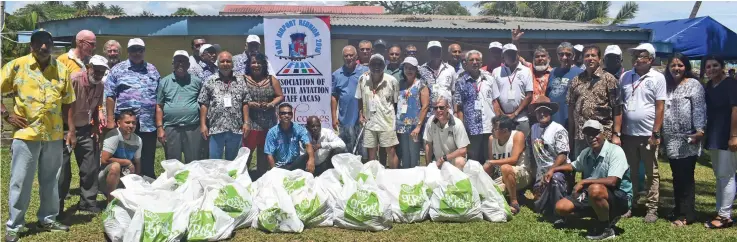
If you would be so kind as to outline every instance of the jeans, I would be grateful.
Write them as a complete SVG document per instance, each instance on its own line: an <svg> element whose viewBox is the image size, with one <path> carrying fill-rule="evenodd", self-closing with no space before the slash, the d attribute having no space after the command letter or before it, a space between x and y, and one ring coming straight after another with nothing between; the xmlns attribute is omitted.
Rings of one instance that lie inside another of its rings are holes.
<svg viewBox="0 0 737 242"><path fill-rule="evenodd" d="M672 212L679 218L685 218L688 222L692 222L696 219L694 203L695 205L695 182L694 175L695 167L698 156L692 156L679 159L669 159L672 172L673 181L674 199L675 206Z"/></svg>
<svg viewBox="0 0 737 242"><path fill-rule="evenodd" d="M137 125L135 133L142 139L141 156L141 161L140 159L141 167L141 176L147 176L151 178L156 178L155 170L154 169L155 155L157 143L157 132L140 132L139 129L140 125Z"/></svg>
<svg viewBox="0 0 737 242"><path fill-rule="evenodd" d="M718 215L724 218L731 218L732 207L733 205L736 191L735 180L735 171L737 171L737 153L726 150L709 150L712 162L713 171L716 178L716 207Z"/></svg>
<svg viewBox="0 0 737 242"><path fill-rule="evenodd" d="M346 145L347 152L360 155L367 158L367 152L363 145L363 139L359 139L358 136L362 128L360 124L354 125L341 125L340 128L339 137L343 140ZM357 150L354 153L354 147Z"/></svg>
<svg viewBox="0 0 737 242"><path fill-rule="evenodd" d="M397 134L399 141L397 152L398 157L400 160L400 168L405 169L411 168L419 166L420 154L420 144L419 140L422 139L421 135L418 135L417 141L413 140L410 132ZM413 130L413 128L409 130Z"/></svg>
<svg viewBox="0 0 737 242"><path fill-rule="evenodd" d="M166 142L164 145L165 155L166 159L171 159L182 160L182 154L184 154L184 163L187 164L195 160L199 160L201 156L201 149L204 142L198 125L190 125L188 126L165 127L166 138Z"/></svg>
<svg viewBox="0 0 737 242"><path fill-rule="evenodd" d="M50 141L29 141L14 139L11 146L11 166L8 198L9 218L6 224L7 230L18 231L25 223L25 213L29 207L35 172L38 167L38 176L40 205L37 214L38 221L42 223L49 223L56 220L59 210L58 181L63 154L62 150L64 146L62 140Z"/></svg>
<svg viewBox="0 0 737 242"><path fill-rule="evenodd" d="M210 159L223 159L223 152L225 155L225 160L233 160L237 157L238 151L241 146L242 139L243 135L231 132L224 132L222 133L210 135L209 140L209 151Z"/></svg>
<svg viewBox="0 0 737 242"><path fill-rule="evenodd" d="M96 206L96 200L98 191L97 176L99 170L100 162L99 143L94 140L91 136L92 126L76 127L76 136L77 142L73 151L79 168L79 185L81 193L79 204L81 208L90 208ZM72 177L71 160L71 154L64 146L63 151L63 159L61 167L61 171L59 177L59 184L58 188L60 201L60 209L64 210L64 200L69 192Z"/></svg>

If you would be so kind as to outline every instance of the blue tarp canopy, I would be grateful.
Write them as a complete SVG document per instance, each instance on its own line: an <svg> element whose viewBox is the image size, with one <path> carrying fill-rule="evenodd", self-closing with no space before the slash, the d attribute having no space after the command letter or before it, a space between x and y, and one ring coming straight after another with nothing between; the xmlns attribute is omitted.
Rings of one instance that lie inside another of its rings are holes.
<svg viewBox="0 0 737 242"><path fill-rule="evenodd" d="M652 30L652 43L669 43L672 47L672 52L680 52L691 58L698 58L710 55L715 55L730 60L737 59L737 34L709 16L694 18L643 23L622 25L622 26L643 28Z"/></svg>

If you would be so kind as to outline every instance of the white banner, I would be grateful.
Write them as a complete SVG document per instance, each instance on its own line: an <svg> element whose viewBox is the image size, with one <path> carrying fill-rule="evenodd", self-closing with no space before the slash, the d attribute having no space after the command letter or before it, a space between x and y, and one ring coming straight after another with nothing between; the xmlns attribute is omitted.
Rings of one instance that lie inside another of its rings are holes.
<svg viewBox="0 0 737 242"><path fill-rule="evenodd" d="M284 102L290 103L294 108L294 123L305 124L309 116L317 116L321 121L323 127L331 128L331 52L329 17L264 17L264 28L265 52L276 74L276 78L280 81L284 96Z"/></svg>

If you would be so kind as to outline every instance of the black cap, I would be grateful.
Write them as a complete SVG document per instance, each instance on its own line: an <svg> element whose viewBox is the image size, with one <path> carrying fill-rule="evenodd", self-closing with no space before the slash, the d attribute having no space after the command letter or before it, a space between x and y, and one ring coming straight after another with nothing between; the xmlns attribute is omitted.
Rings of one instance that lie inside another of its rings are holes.
<svg viewBox="0 0 737 242"><path fill-rule="evenodd" d="M48 38L53 39L51 33L42 28L40 28L33 31L30 40L31 38L31 42L34 42L34 40L41 37L42 36L48 36Z"/></svg>
<svg viewBox="0 0 737 242"><path fill-rule="evenodd" d="M376 40L373 44L373 47L379 46L380 45L386 47L387 47L387 43L381 39Z"/></svg>

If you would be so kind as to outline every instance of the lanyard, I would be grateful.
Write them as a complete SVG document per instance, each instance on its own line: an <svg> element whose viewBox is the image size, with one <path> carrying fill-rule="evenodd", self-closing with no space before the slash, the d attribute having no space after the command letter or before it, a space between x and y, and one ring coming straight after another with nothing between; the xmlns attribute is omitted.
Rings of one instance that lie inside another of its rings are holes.
<svg viewBox="0 0 737 242"><path fill-rule="evenodd" d="M448 67L442 63L440 64L440 68L436 73L429 65L425 67L430 70L431 74L432 73L436 83L438 81L436 80L442 72L444 70Z"/></svg>
<svg viewBox="0 0 737 242"><path fill-rule="evenodd" d="M513 89L512 86L512 84L516 77L517 71L517 69L515 69L512 73L513 75L510 79L508 75L508 79L510 86L510 90Z"/></svg>
<svg viewBox="0 0 737 242"><path fill-rule="evenodd" d="M636 89L646 80L642 80L646 77L647 77L647 74L644 75L638 79L638 82L636 86L633 80L632 87L632 96L634 97ZM635 74L637 73L633 73L633 75Z"/></svg>

